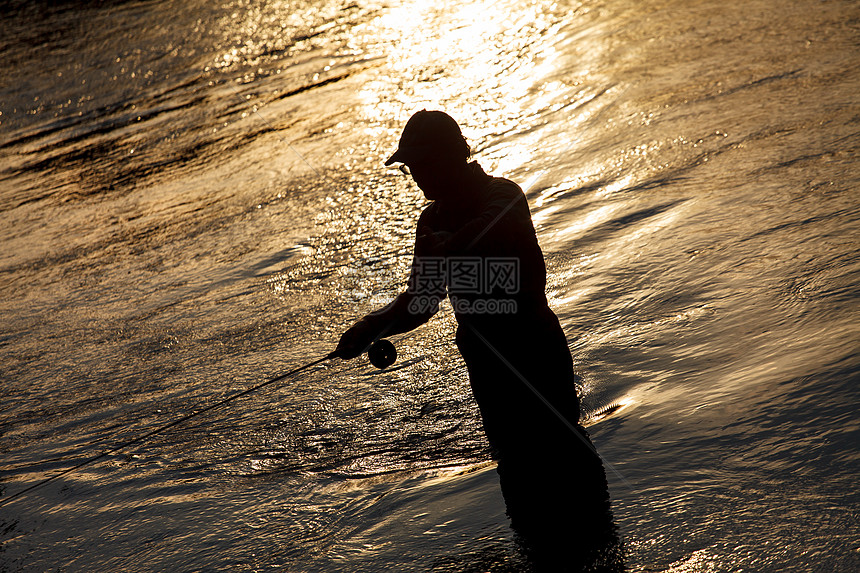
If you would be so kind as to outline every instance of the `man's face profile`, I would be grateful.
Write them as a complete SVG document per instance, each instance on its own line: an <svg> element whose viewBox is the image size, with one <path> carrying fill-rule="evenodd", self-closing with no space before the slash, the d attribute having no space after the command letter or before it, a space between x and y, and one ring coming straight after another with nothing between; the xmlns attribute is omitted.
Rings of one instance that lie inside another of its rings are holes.
<svg viewBox="0 0 860 573"><path fill-rule="evenodd" d="M455 166L444 161L442 157L434 156L411 160L408 164L409 171L413 179L422 191L427 199L432 200L448 199L452 188L451 181Z"/></svg>

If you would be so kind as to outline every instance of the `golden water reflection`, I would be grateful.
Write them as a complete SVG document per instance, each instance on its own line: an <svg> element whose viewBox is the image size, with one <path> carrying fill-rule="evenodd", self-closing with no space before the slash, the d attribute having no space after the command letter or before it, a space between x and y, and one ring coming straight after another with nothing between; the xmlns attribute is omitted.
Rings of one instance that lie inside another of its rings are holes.
<svg viewBox="0 0 860 573"><path fill-rule="evenodd" d="M583 95L571 92L571 83L579 84L582 78L549 79L561 68L556 44L559 30L573 18L570 11L550 3L450 2L402 2L353 32L353 42L366 45L371 37L384 49L386 64L363 85L359 95L364 114L371 124L368 135L379 138L378 125L382 125L393 144L407 118L420 109L443 109L459 121L467 139L489 169L500 175L528 171L544 139L540 117L549 110L559 110ZM598 57L602 50L596 39L588 51L591 57ZM588 74L581 65L578 74ZM576 123L575 113L571 113L572 124Z"/></svg>

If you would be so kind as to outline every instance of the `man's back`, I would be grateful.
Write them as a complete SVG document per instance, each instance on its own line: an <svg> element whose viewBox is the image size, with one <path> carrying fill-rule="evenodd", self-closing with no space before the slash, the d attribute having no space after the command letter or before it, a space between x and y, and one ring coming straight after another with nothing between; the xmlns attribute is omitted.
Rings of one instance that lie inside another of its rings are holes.
<svg viewBox="0 0 860 573"><path fill-rule="evenodd" d="M474 175L468 189L458 190L462 200L446 204L438 201L426 207L419 218L415 252L424 252L422 237L429 233L450 233L443 256L446 267L446 292L434 294L450 297L459 322L492 323L499 326L521 315L533 313L546 306L545 288L546 270L525 197L520 187L510 180L487 175L476 162L469 165ZM420 273L422 269L413 267L413 273ZM416 255L416 265L424 262Z"/></svg>

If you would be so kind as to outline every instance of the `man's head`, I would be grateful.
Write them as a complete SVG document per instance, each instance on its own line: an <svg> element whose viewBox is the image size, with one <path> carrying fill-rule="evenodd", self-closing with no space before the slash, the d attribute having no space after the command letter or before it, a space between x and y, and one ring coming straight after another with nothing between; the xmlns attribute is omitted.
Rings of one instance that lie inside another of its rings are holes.
<svg viewBox="0 0 860 573"><path fill-rule="evenodd" d="M442 111L431 111L423 110L414 114L408 121L402 133L397 151L386 161L385 166L400 161L408 166L413 178L429 199L441 199L450 191L454 181L461 177L470 155L470 149L455 120Z"/></svg>

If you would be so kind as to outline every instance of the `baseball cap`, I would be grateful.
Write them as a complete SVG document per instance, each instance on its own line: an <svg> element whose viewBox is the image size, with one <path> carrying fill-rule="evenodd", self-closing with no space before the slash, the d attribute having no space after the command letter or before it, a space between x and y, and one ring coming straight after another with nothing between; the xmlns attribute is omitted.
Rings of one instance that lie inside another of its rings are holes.
<svg viewBox="0 0 860 573"><path fill-rule="evenodd" d="M386 166L399 162L408 164L412 161L426 156L434 151L456 148L465 144L465 140L457 123L451 116L441 111L429 111L425 109L417 112L410 118L403 129L397 151L385 162Z"/></svg>

